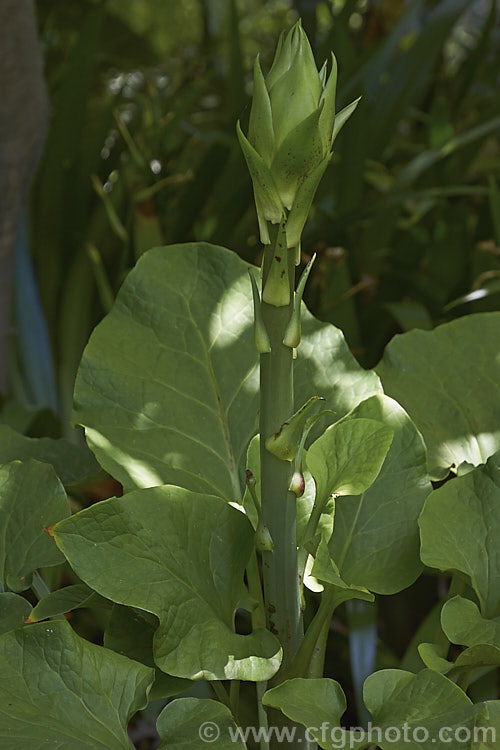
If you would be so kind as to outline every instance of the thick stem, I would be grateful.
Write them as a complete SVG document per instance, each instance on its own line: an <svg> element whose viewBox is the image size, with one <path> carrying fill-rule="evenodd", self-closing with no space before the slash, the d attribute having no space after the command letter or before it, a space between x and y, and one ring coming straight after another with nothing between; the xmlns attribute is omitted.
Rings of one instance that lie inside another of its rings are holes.
<svg viewBox="0 0 500 750"><path fill-rule="evenodd" d="M290 258L289 272L291 291L289 305L280 308L262 302L262 316L271 343L271 353L261 355L260 362L261 369L260 374L261 495L262 521L269 531L273 542L273 552L262 552L265 603L268 628L279 638L283 649L282 668L286 669L298 649L302 636L302 623L297 562L296 525L296 497L288 491L294 467L291 462L279 459L264 448L266 440L278 431L283 423L294 413L293 382L293 352L281 343L292 312L294 267L293 258ZM268 262L264 260L264 277Z"/></svg>

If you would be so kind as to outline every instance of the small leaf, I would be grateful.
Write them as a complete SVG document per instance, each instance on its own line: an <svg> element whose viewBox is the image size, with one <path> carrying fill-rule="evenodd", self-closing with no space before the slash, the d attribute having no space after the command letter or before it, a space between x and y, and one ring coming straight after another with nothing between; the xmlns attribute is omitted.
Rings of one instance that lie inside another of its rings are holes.
<svg viewBox="0 0 500 750"><path fill-rule="evenodd" d="M23 591L31 586L32 574L38 567L55 565L65 560L51 537L45 529L70 514L69 504L63 487L51 466L31 460L25 462L15 461L0 468L0 526L3 531L3 544L0 550L0 582L17 592Z"/></svg>
<svg viewBox="0 0 500 750"><path fill-rule="evenodd" d="M293 415L285 422L281 426L277 433L268 438L265 446L268 451L282 460L291 461L296 457L298 448L307 419L312 409L318 401L323 400L321 396L313 396Z"/></svg>
<svg viewBox="0 0 500 750"><path fill-rule="evenodd" d="M103 605L110 607L110 603L103 599L90 588L84 584L75 584L63 588L53 592L40 600L33 609L30 615L30 622L37 622L52 617L69 612L74 609L89 606Z"/></svg>
<svg viewBox="0 0 500 750"><path fill-rule="evenodd" d="M393 432L388 426L373 420L356 418L350 419L348 415L342 420L329 427L309 448L307 454L307 466L315 480L317 489L316 503L321 506L331 494L348 495L359 495L366 491L373 483L380 471L393 439Z"/></svg>

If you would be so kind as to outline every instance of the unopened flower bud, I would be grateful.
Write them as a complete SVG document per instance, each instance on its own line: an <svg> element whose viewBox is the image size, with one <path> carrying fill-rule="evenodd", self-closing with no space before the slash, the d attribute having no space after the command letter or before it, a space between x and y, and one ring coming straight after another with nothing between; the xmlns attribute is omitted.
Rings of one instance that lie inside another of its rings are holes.
<svg viewBox="0 0 500 750"><path fill-rule="evenodd" d="M307 37L299 20L286 35L281 35L270 71L265 80L257 57L254 68L254 88L248 135L243 134L238 123L237 134L252 178L261 238L263 244L269 244L270 240L267 222L278 223L285 209L289 212L287 219L287 248L295 248L298 244L316 189L331 158L332 145L337 134L357 105L356 100L335 116L335 101L337 77L337 65L333 53L331 70L328 76L326 63L319 72Z"/></svg>

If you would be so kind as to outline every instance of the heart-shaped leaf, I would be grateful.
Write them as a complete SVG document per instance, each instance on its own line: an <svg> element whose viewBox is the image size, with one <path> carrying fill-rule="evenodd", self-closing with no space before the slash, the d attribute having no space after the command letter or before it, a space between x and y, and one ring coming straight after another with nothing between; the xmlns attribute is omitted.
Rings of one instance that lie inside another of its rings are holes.
<svg viewBox="0 0 500 750"><path fill-rule="evenodd" d="M33 750L44 747L78 750L132 750L133 746L127 735L127 724L130 717L147 704L147 694L154 675L153 670L86 641L75 634L66 621L30 625L0 636L0 747Z"/></svg>
<svg viewBox="0 0 500 750"><path fill-rule="evenodd" d="M53 540L45 530L70 513L68 501L63 487L50 465L31 460L25 462L15 461L0 468L0 527L2 531L2 544L0 548L0 581L4 586L19 592L31 587L32 574L38 567L55 565L65 560Z"/></svg>
<svg viewBox="0 0 500 750"><path fill-rule="evenodd" d="M484 462L500 448L500 359L498 355L498 342L500 338L500 312L493 312L465 316L430 331L414 330L394 337L386 348L383 358L376 368L382 379L384 390L404 407L423 435L428 451L429 472L434 479L444 479L451 467L466 461L476 466Z"/></svg>
<svg viewBox="0 0 500 750"><path fill-rule="evenodd" d="M193 493L177 487L163 486L131 492L124 497L100 502L57 525L53 532L57 543L79 576L100 594L118 603L136 607L156 615L161 620L154 638L155 664L170 675L188 678L266 680L275 673L280 663L280 643L266 630L258 629L249 635L237 635L234 630L234 611L240 606L248 606L248 594L243 582L243 574L253 548L253 529L245 515L217 497Z"/></svg>
<svg viewBox="0 0 500 750"><path fill-rule="evenodd" d="M169 483L241 502L247 446L256 429L258 402L258 356L253 344L253 307L248 265L228 250L201 242L155 249L144 254L124 282L111 313L96 327L83 356L75 392L75 421L85 426L88 442L101 464L124 485L125 490ZM295 376L297 404L314 395L321 395L340 418L363 398L381 390L377 375L363 370L350 353L340 331L305 314Z"/></svg>

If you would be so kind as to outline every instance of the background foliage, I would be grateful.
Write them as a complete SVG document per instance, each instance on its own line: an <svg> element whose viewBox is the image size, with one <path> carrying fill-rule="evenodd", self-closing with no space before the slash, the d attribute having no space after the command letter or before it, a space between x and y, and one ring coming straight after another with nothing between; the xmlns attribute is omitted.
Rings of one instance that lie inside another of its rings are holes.
<svg viewBox="0 0 500 750"><path fill-rule="evenodd" d="M469 313L500 309L500 95L500 33L497 2L455 0L391 2L377 0L110 0L67 3L62 0L37 0L37 10L52 109L49 136L30 202L29 253L17 264L15 329L10 360L10 397L0 414L0 421L32 437L61 436L77 444L80 436L68 426L74 383L80 356L94 326L109 309L126 273L147 248L194 240L226 245L248 261L257 261L260 251L250 180L235 135L236 119L248 119L253 58L258 50L266 71L279 32L301 17L320 63L333 48L340 63L338 109L360 94L362 103L336 142L337 152L321 186L302 246L304 261L315 251L319 254L306 301L316 316L341 328L353 353L364 366L375 366L392 335L415 328L427 329ZM333 620L335 653L327 663L327 676L341 679L348 691L349 656L354 664L350 689L356 694L375 657L378 666L410 668L417 655L411 637L443 589L443 581L424 574L408 591L380 598L376 607L355 601ZM75 612L76 629L97 641L111 613L98 605ZM73 502L79 507L115 491L102 484L84 492L75 489ZM51 569L55 588L69 576L68 569ZM46 327L48 345L37 333L34 321Z"/></svg>

